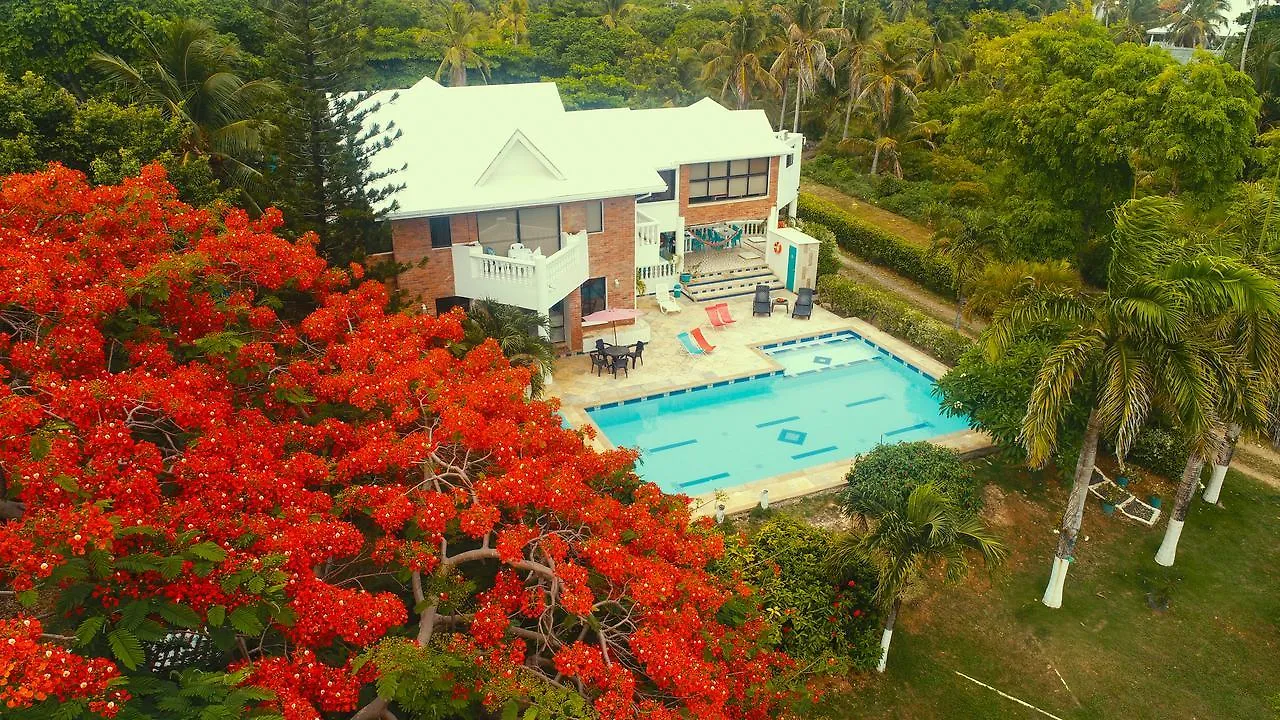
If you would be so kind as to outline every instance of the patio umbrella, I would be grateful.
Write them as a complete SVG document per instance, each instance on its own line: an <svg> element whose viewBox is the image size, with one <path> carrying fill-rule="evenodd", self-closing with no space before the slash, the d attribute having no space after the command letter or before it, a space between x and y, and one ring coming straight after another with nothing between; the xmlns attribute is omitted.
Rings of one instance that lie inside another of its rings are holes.
<svg viewBox="0 0 1280 720"><path fill-rule="evenodd" d="M643 315L643 311L635 309L619 308L611 308L592 313L582 318L583 325L607 324L613 327L615 339L617 345L617 332L616 323L625 320L632 320Z"/></svg>

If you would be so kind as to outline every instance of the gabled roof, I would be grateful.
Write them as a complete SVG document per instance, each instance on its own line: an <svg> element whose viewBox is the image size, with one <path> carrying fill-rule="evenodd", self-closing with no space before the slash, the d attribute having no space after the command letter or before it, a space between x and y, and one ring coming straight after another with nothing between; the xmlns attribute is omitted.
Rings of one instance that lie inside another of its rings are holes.
<svg viewBox="0 0 1280 720"><path fill-rule="evenodd" d="M763 111L730 111L708 98L688 107L647 110L614 109L566 112L554 83L445 87L426 77L408 89L376 93L368 102L382 104L365 118L366 127L394 125L402 134L391 146L372 156L373 170L405 167L392 178L406 187L392 197L399 207L388 218L419 217L651 193L666 187L656 171L685 163L781 155L791 150L777 139Z"/></svg>

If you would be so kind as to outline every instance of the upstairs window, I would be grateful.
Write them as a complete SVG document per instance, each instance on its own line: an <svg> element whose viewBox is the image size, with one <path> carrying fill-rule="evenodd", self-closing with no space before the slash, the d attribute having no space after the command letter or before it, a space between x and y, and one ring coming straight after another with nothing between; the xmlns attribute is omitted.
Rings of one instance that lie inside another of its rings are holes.
<svg viewBox="0 0 1280 720"><path fill-rule="evenodd" d="M603 231L604 227L604 214L603 201L595 201L586 203L586 228L588 233L598 233Z"/></svg>
<svg viewBox="0 0 1280 720"><path fill-rule="evenodd" d="M769 189L769 157L695 164L690 166L689 204L694 204L754 197L767 196Z"/></svg>
<svg viewBox="0 0 1280 720"><path fill-rule="evenodd" d="M432 248L449 248L452 244L451 237L450 220L449 216L441 216L429 218L429 229Z"/></svg>
<svg viewBox="0 0 1280 720"><path fill-rule="evenodd" d="M671 169L667 170L659 170L658 173L666 184L666 190L643 196L637 199L637 203L644 203L675 200L676 194L676 170Z"/></svg>

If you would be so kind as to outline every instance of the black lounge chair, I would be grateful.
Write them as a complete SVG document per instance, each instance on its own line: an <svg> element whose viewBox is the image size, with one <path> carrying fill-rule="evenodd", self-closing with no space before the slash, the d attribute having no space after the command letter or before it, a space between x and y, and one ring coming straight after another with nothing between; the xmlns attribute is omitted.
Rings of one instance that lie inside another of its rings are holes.
<svg viewBox="0 0 1280 720"><path fill-rule="evenodd" d="M799 318L810 319L813 308L813 289L809 288L800 288L797 292L797 296L792 313L792 318Z"/></svg>
<svg viewBox="0 0 1280 720"><path fill-rule="evenodd" d="M755 291L753 306L753 315L767 315L771 316L773 307L770 295L770 288L766 285L757 285Z"/></svg>

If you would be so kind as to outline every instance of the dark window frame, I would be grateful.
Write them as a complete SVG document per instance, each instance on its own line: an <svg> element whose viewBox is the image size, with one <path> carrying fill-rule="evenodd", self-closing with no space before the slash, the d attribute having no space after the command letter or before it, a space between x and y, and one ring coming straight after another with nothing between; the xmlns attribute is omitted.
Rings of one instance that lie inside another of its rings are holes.
<svg viewBox="0 0 1280 720"><path fill-rule="evenodd" d="M452 246L450 216L436 216L428 218L431 245L432 249L448 248ZM438 231L441 224L443 224L443 232Z"/></svg>
<svg viewBox="0 0 1280 720"><path fill-rule="evenodd" d="M436 315L442 315L455 307L461 307L464 311L469 313L472 299L463 296L451 295L436 298L435 303Z"/></svg>
<svg viewBox="0 0 1280 720"><path fill-rule="evenodd" d="M671 201L676 199L676 192L678 172L676 169L665 169L656 171L668 185L666 190L642 196L637 199L637 203L645 203L667 201Z"/></svg>
<svg viewBox="0 0 1280 720"><path fill-rule="evenodd" d="M586 215L586 230L589 234L600 233L604 231L604 221L605 209L603 200L591 201L587 202L588 208ZM589 207L594 204L599 206L599 226L592 227Z"/></svg>
<svg viewBox="0 0 1280 720"><path fill-rule="evenodd" d="M581 315L584 317L598 311L603 310L608 308L608 284L606 276L588 278L579 288L581 304ZM597 283L600 289L599 297L588 297L584 291L587 285ZM601 304L600 308L587 303L593 303L598 300Z"/></svg>
<svg viewBox="0 0 1280 720"><path fill-rule="evenodd" d="M734 201L768 196L770 189L769 179L772 157L762 157L692 164L690 172L691 177L688 203L692 205L726 201ZM729 189L734 179L744 179L746 183L746 191L740 194L732 193ZM765 181L763 191L754 193L750 192L751 180L761 178ZM710 192L709 183L724 181L726 190L723 194ZM726 170L723 175L712 175L711 166L723 162ZM746 173L733 173L733 162L743 162L747 164ZM708 187L704 194L695 194L694 186L699 183L706 183ZM762 160L765 164L763 170L751 171L751 163ZM704 177L695 179L693 169L700 166L704 168Z"/></svg>

